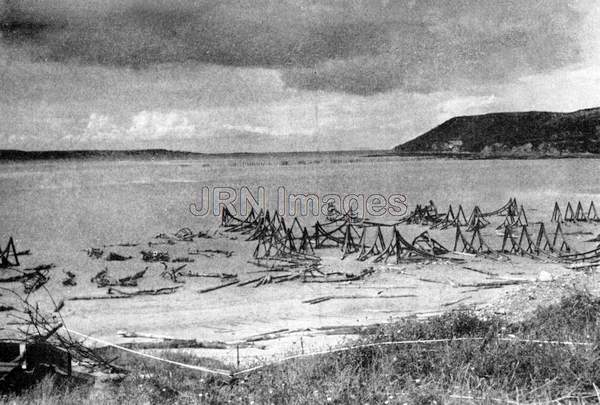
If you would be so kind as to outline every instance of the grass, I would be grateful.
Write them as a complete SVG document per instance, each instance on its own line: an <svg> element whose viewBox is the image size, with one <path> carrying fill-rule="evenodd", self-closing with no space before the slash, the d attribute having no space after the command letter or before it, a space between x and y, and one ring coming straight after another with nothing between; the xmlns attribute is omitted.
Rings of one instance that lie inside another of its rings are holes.
<svg viewBox="0 0 600 405"><path fill-rule="evenodd" d="M158 363L124 354L119 361L132 371L122 382L97 391L85 384L60 385L48 378L21 395L2 398L4 402L20 404L140 403L173 404L201 403L286 404L322 403L415 404L450 403L547 402L554 399L575 403L598 402L600 398L596 387L600 385L600 300L584 292L576 292L554 305L540 308L527 320L510 324L497 317L481 318L468 311L456 311L424 321L408 320L382 326L360 339L360 343L406 340L469 337L485 337L476 341L458 341L430 345L379 346L296 360L262 369L232 383L172 366ZM495 336L509 334L527 338L593 342L592 346L547 345L498 341ZM226 368L226 366L185 354L170 354L169 358L187 363Z"/></svg>

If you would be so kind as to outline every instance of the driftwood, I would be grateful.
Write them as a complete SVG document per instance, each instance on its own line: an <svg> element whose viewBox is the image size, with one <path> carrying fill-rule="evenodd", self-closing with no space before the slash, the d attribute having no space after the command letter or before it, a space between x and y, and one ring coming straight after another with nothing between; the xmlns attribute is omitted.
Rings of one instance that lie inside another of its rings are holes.
<svg viewBox="0 0 600 405"><path fill-rule="evenodd" d="M189 271L185 273L180 273L181 276L190 277L195 277L216 278L227 279L236 278L238 274L232 273L201 273Z"/></svg>
<svg viewBox="0 0 600 405"><path fill-rule="evenodd" d="M87 300L117 299L132 298L132 297L150 295L163 295L175 293L180 286L175 286L173 287L169 287L156 289L144 290L133 291L133 292L124 291L111 287L107 291L108 295L98 296L83 296L73 297L67 298L68 301ZM113 293L117 293L116 295Z"/></svg>
<svg viewBox="0 0 600 405"><path fill-rule="evenodd" d="M460 303L469 299L473 297L472 296L469 296L462 298L452 302L445 303L440 306L445 307L446 307L454 305Z"/></svg>
<svg viewBox="0 0 600 405"><path fill-rule="evenodd" d="M95 283L100 287L104 287L113 285L117 285L117 280L113 278L109 278L108 275L108 268L104 268L106 269L99 271L95 276L90 279L91 282Z"/></svg>
<svg viewBox="0 0 600 405"><path fill-rule="evenodd" d="M196 348L219 349L225 349L233 347L259 347L247 342L241 342L233 344L220 341L200 341L196 339L184 339L165 336L159 336L151 334L134 332L120 331L117 333L124 338L145 338L159 340L156 342L136 342L120 344L124 347L142 349L158 349L181 348Z"/></svg>
<svg viewBox="0 0 600 405"><path fill-rule="evenodd" d="M407 298L418 297L412 293L407 295L378 295L374 296L362 295L352 295L324 296L302 301L303 303L307 303L312 305L320 303L331 300L340 299L386 299Z"/></svg>
<svg viewBox="0 0 600 405"><path fill-rule="evenodd" d="M236 279L236 280L217 286L204 289L198 291L198 293L205 293L213 291L230 286L239 283L239 280Z"/></svg>
<svg viewBox="0 0 600 405"><path fill-rule="evenodd" d="M2 278L0 279L0 283L4 283L17 282L23 281L33 277L35 277L35 273L23 273L25 274L20 274L13 276Z"/></svg>
<svg viewBox="0 0 600 405"><path fill-rule="evenodd" d="M100 287L123 286L133 287L137 286L137 280L144 276L148 268L147 268L132 275L120 279L116 279L108 276L108 268L104 269L91 278L91 282L95 283Z"/></svg>
<svg viewBox="0 0 600 405"><path fill-rule="evenodd" d="M139 246L139 243L136 243L126 242L124 243L119 243L115 244L103 245L103 247L135 247Z"/></svg>
<svg viewBox="0 0 600 405"><path fill-rule="evenodd" d="M35 267L27 268L23 269L23 271L42 271L49 270L55 267L57 267L52 263L48 264L39 265Z"/></svg>
<svg viewBox="0 0 600 405"><path fill-rule="evenodd" d="M125 256L118 254L114 252L110 252L106 258L105 260L108 261L124 261L132 259L132 256Z"/></svg>
<svg viewBox="0 0 600 405"><path fill-rule="evenodd" d="M218 254L219 255L223 255L226 257L230 257L232 256L234 252L232 251L227 251L219 249L205 249L203 250L196 249L192 250L189 250L188 253L190 255L200 255L211 258Z"/></svg>
<svg viewBox="0 0 600 405"><path fill-rule="evenodd" d="M37 290L47 283L48 279L47 272L37 271L33 273L27 278L22 280L24 287L24 291L29 294Z"/></svg>
<svg viewBox="0 0 600 405"><path fill-rule="evenodd" d="M118 280L118 284L121 286L137 286L137 280L143 277L148 269L147 266L145 269L134 274L130 276L125 277Z"/></svg>
<svg viewBox="0 0 600 405"><path fill-rule="evenodd" d="M190 263L195 262L195 260L191 258L183 257L180 257L172 259L172 262L177 263Z"/></svg>
<svg viewBox="0 0 600 405"><path fill-rule="evenodd" d="M69 271L66 271L65 274L67 277L62 282L63 286L74 286L77 284L75 280L76 276L75 274Z"/></svg>
<svg viewBox="0 0 600 405"><path fill-rule="evenodd" d="M431 283L442 284L449 284L446 282L444 282L437 280L430 279L418 277L416 278L420 281Z"/></svg>
<svg viewBox="0 0 600 405"><path fill-rule="evenodd" d="M135 349L165 349L188 348L222 349L230 348L231 347L222 342L207 342L197 341L194 339L176 339L174 340L169 340L157 342L145 342L125 343L121 343L120 346Z"/></svg>
<svg viewBox="0 0 600 405"><path fill-rule="evenodd" d="M516 285L527 284L531 282L528 280L504 280L502 281L489 282L475 283L469 284L457 283L457 287L467 287L487 289L488 288L500 288L505 286Z"/></svg>
<svg viewBox="0 0 600 405"><path fill-rule="evenodd" d="M264 278L264 276L260 276L262 277L259 277L242 282L238 284L238 288L239 287L251 284L255 282L258 282Z"/></svg>
<svg viewBox="0 0 600 405"><path fill-rule="evenodd" d="M192 242L195 235L194 234L190 228L183 228L179 230L173 235L179 240L181 241L185 241Z"/></svg>
<svg viewBox="0 0 600 405"><path fill-rule="evenodd" d="M184 268L188 265L184 264L176 268L173 268L169 269L166 263L162 262L164 269L162 273L161 272L161 277L169 279L174 282L178 283L183 281L179 281L178 277L182 274L178 273Z"/></svg>
<svg viewBox="0 0 600 405"><path fill-rule="evenodd" d="M86 250L87 255L90 257L98 259L103 256L104 252L102 249L98 248L90 248Z"/></svg>
<svg viewBox="0 0 600 405"><path fill-rule="evenodd" d="M361 273L357 275L352 273L343 273L339 272L325 273L323 274L325 277L333 275L339 275L346 277L342 279L335 279L307 280L303 280L303 282L308 283L336 283L341 282L356 281L364 279L365 277L374 273L375 271L371 266L370 268L361 270Z"/></svg>
<svg viewBox="0 0 600 405"><path fill-rule="evenodd" d="M168 253L169 252L163 252L153 250L155 251L143 251L141 252L143 260L149 262L166 262L170 261L170 257Z"/></svg>
<svg viewBox="0 0 600 405"><path fill-rule="evenodd" d="M473 267L462 266L462 268L467 270L490 276L496 277L500 275L499 274L490 272L483 270L472 268Z"/></svg>

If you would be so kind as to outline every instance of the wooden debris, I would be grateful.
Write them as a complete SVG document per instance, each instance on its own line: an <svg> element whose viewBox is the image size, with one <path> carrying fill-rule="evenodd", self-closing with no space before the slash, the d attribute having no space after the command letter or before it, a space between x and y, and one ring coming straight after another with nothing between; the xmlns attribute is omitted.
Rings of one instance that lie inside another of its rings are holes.
<svg viewBox="0 0 600 405"><path fill-rule="evenodd" d="M238 274L232 273L201 273L189 271L184 273L179 272L181 276L190 277L199 277L214 278L229 279L236 278Z"/></svg>
<svg viewBox="0 0 600 405"><path fill-rule="evenodd" d="M107 295L97 296L79 296L67 298L68 301L89 300L117 299L125 299L140 296L151 295L149 296L159 295L163 295L175 293L180 286L176 286L170 287L156 289L146 290L140 290L132 292L128 292L116 289L114 287L110 287L107 291Z"/></svg>
<svg viewBox="0 0 600 405"><path fill-rule="evenodd" d="M167 287L156 289L140 290L132 292L124 291L111 287L107 290L107 294L111 294L115 293L126 296L131 296L154 295L159 295L170 294L175 292L182 286L175 286L171 287Z"/></svg>
<svg viewBox="0 0 600 405"><path fill-rule="evenodd" d="M22 280L24 287L24 291L28 294L33 292L37 290L47 283L49 279L47 276L47 272L37 271L26 278Z"/></svg>
<svg viewBox="0 0 600 405"><path fill-rule="evenodd" d="M236 279L236 280L226 283L216 286L204 289L197 291L200 293L205 293L213 291L230 286L239 283L239 280Z"/></svg>
<svg viewBox="0 0 600 405"><path fill-rule="evenodd" d="M445 307L446 307L454 305L462 302L472 298L472 296L469 296L462 298L458 300L452 302L444 303L440 306Z"/></svg>
<svg viewBox="0 0 600 405"><path fill-rule="evenodd" d="M169 279L174 282L178 283L179 282L178 278L180 275L180 271L188 265L184 264L176 268L173 268L169 269L166 263L162 262L164 269L162 273L160 275L164 278Z"/></svg>
<svg viewBox="0 0 600 405"><path fill-rule="evenodd" d="M174 263L190 263L195 262L195 259L186 257L180 257L170 260Z"/></svg>
<svg viewBox="0 0 600 405"><path fill-rule="evenodd" d="M114 252L110 252L106 258L105 260L108 261L124 261L132 259L132 256L124 256Z"/></svg>
<svg viewBox="0 0 600 405"><path fill-rule="evenodd" d="M418 296L411 294L406 295L378 295L374 296L364 295L350 295L324 296L311 299L303 301L301 302L313 305L331 300L342 299L386 299L409 298L413 298Z"/></svg>
<svg viewBox="0 0 600 405"><path fill-rule="evenodd" d="M4 268L16 266L20 265L17 252L15 246L13 238L9 236L9 239L5 249L3 250L0 246L0 268Z"/></svg>
<svg viewBox="0 0 600 405"><path fill-rule="evenodd" d="M55 267L57 267L52 263L48 264L46 264L35 266L37 267L27 268L23 269L23 271L44 271L49 270Z"/></svg>
<svg viewBox="0 0 600 405"><path fill-rule="evenodd" d="M203 250L196 249L192 250L189 250L188 253L190 255L200 255L211 258L215 256L216 255L223 255L226 257L230 257L232 256L234 252L232 251L228 251L217 249L205 249Z"/></svg>
<svg viewBox="0 0 600 405"><path fill-rule="evenodd" d="M109 247L135 247L139 246L139 243L126 242L124 243L120 243L114 244L104 245L102 246L106 248Z"/></svg>
<svg viewBox="0 0 600 405"><path fill-rule="evenodd" d="M500 288L506 286L525 284L532 283L528 280L504 280L502 281L489 282L475 283L469 284L457 283L457 287L470 287L486 289L489 288Z"/></svg>
<svg viewBox="0 0 600 405"><path fill-rule="evenodd" d="M141 252L143 260L149 262L168 262L170 261L170 257L168 253L169 252L163 252L154 250L152 251L143 251Z"/></svg>
<svg viewBox="0 0 600 405"><path fill-rule="evenodd" d="M90 257L98 259L103 256L104 252L102 249L98 248L90 248L86 250L87 255Z"/></svg>
<svg viewBox="0 0 600 405"><path fill-rule="evenodd" d="M75 274L70 271L66 271L65 273L67 277L62 282L63 286L74 286L77 284L75 280L76 276Z"/></svg>
<svg viewBox="0 0 600 405"><path fill-rule="evenodd" d="M118 281L116 279L108 277L108 268L103 269L99 272L93 277L89 280L93 283L95 283L100 287L113 286L118 284Z"/></svg>
<svg viewBox="0 0 600 405"><path fill-rule="evenodd" d="M194 235L190 228L183 228L179 230L173 235L177 238L177 239L181 241L185 241L189 242L193 241Z"/></svg>
<svg viewBox="0 0 600 405"><path fill-rule="evenodd" d="M147 268L132 275L120 279L116 279L108 276L108 268L105 269L96 274L90 281L97 284L99 288L103 287L120 286L131 286L129 287L137 286L137 280L144 276L148 268Z"/></svg>
<svg viewBox="0 0 600 405"><path fill-rule="evenodd" d="M133 287L137 286L137 280L138 280L143 277L148 269L147 266L145 269L134 274L130 276L125 277L118 280L118 285L123 286L128 286Z"/></svg>
<svg viewBox="0 0 600 405"><path fill-rule="evenodd" d="M464 269L482 274L483 274L495 277L499 276L499 274L478 269L472 268L473 267L462 266Z"/></svg>

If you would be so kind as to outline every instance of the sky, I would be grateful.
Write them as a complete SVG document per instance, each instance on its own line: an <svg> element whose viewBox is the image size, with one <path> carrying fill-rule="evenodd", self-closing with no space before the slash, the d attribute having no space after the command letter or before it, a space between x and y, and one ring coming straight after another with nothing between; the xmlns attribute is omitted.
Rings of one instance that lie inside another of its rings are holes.
<svg viewBox="0 0 600 405"><path fill-rule="evenodd" d="M565 112L600 106L600 1L588 0L89 0L0 0L0 148L29 150L162 148L200 152L239 152L374 149L387 149L420 135L453 116L502 111L548 110Z"/></svg>

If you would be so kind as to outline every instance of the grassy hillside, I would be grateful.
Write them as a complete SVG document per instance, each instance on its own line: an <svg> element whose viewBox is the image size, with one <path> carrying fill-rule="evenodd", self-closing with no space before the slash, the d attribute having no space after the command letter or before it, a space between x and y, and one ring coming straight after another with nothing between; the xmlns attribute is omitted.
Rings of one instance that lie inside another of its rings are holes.
<svg viewBox="0 0 600 405"><path fill-rule="evenodd" d="M555 305L539 308L530 319L516 323L509 323L495 316L481 318L470 312L453 312L424 321L408 320L378 327L361 340L366 343L400 340L484 337L484 340L456 340L430 345L412 345L368 347L344 352L295 360L262 369L230 383L218 378L195 373L166 364L142 359L120 352L106 353L110 356L120 356L120 364L132 371L123 381L99 390L88 385L55 386L49 379L25 393L0 398L0 402L15 404L38 404L122 403L135 404L192 404L196 403L287 404L329 403L334 404L376 404L547 403L560 398L562 402L581 403L596 402L600 396L600 351L600 300L586 293L574 293ZM495 339L497 335L549 340L591 342L591 346L507 342ZM173 353L169 356L175 360L209 366L216 365L190 355Z"/></svg>
<svg viewBox="0 0 600 405"><path fill-rule="evenodd" d="M567 153L600 153L600 107L568 113L538 112L496 113L474 116L455 117L422 135L394 148L394 152L462 152L488 154L542 154L549 155Z"/></svg>

